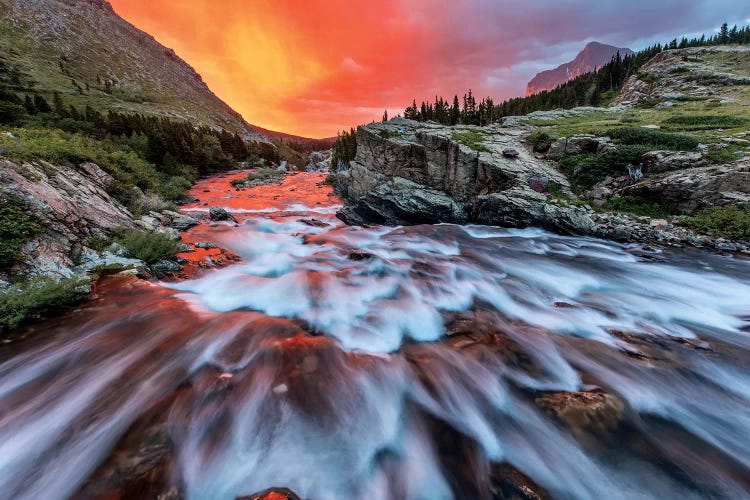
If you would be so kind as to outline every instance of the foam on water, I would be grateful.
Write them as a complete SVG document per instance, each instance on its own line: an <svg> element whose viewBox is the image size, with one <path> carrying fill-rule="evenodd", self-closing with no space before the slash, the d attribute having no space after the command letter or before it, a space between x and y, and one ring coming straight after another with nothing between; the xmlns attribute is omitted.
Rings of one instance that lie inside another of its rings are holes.
<svg viewBox="0 0 750 500"><path fill-rule="evenodd" d="M188 499L232 499L274 486L290 488L304 498L324 500L486 498L491 464L511 463L556 498L748 498L750 494L750 337L750 266L745 262L699 252L675 251L647 261L620 244L553 235L543 231L445 225L390 228L346 228L332 216L334 208L293 205L244 212L249 217L234 229L217 222L211 239L243 258L238 264L208 272L202 278L163 285L99 290L106 299L67 318L15 356L0 362L0 498L74 498L132 425L167 399L170 403L160 417L171 444L172 478ZM542 411L534 400L543 391L577 391L594 383L624 401L623 423L615 434L605 437L577 433ZM444 336L451 316L485 320L500 340L476 340L472 332L453 346Z"/></svg>

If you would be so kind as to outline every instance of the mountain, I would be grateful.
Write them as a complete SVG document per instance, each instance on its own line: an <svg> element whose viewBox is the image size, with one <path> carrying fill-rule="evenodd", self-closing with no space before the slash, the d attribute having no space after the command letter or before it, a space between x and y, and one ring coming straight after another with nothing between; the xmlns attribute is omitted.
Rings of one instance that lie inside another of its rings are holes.
<svg viewBox="0 0 750 500"><path fill-rule="evenodd" d="M267 138L213 93L194 69L171 50L118 16L107 0L0 0L0 62L15 69L20 76L19 88L33 87L35 92L49 96L56 92L60 93L64 101L82 108L89 105L98 109L159 115L237 132L246 140L267 142Z"/></svg>
<svg viewBox="0 0 750 500"><path fill-rule="evenodd" d="M571 61L561 65L554 69L538 73L527 85L526 93L527 97L547 90L551 90L564 83L583 74L591 72L611 61L612 57L619 51L622 57L633 53L629 48L619 48L597 42L591 42Z"/></svg>

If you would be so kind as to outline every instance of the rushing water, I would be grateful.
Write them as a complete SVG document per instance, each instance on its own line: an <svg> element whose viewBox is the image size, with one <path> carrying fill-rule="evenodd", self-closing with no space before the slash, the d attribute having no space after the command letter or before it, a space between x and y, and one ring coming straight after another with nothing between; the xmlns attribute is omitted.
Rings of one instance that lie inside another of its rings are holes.
<svg viewBox="0 0 750 500"><path fill-rule="evenodd" d="M554 498L750 498L750 263L693 250L661 253L584 238L563 237L534 229L523 230L445 225L386 228L346 227L334 217L337 204L315 174L299 174L278 185L236 192L225 177L202 182L193 191L202 200L186 209L201 213L212 204L227 206L242 223L204 223L184 236L189 241L211 241L241 257L239 263L208 270L187 280L156 284L127 278L105 281L92 304L40 328L30 339L10 348L0 362L0 498L149 497L123 482L148 483L147 474L123 474L120 456L137 457L190 499L232 499L271 487L286 487L309 499L401 499L490 498L502 463L513 465ZM615 410L601 412L603 422L564 423L545 411L537 398L570 390L613 395Z"/></svg>

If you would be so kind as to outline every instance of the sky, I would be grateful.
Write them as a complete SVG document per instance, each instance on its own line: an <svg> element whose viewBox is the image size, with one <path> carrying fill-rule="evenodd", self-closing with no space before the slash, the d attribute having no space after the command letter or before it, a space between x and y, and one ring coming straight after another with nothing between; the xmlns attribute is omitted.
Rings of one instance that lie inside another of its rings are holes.
<svg viewBox="0 0 750 500"><path fill-rule="evenodd" d="M588 41L594 40L637 50L653 42L666 40L685 34L713 33L723 21L750 25L750 1L742 0L109 0L119 15L173 49L199 72L211 89L249 122L265 128L308 137L329 137L351 126L380 119L386 108L391 116L401 111L414 100L433 99L436 94L451 98L471 88L478 98L489 96L498 101L524 94L526 83L539 71L554 67L573 58Z"/></svg>

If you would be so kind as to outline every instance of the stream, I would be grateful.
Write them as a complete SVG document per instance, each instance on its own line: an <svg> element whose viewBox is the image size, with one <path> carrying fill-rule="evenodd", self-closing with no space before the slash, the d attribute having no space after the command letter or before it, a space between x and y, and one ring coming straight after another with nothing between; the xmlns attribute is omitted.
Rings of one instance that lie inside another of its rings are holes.
<svg viewBox="0 0 750 500"><path fill-rule="evenodd" d="M203 221L182 236L187 243L207 242L220 247L187 253L186 278L158 282L118 276L101 280L96 298L77 310L34 327L33 335L0 351L0 499L139 498L232 500L274 487L287 487L305 500L507 498L529 489L560 499L750 498L750 261L688 249L661 250L544 232L479 226L348 227L334 216L341 205L318 173L288 175L281 184L238 190L228 182L245 174L236 172L201 180L190 192L201 201L182 207L187 214L206 215L210 206L224 206L240 223Z"/></svg>

